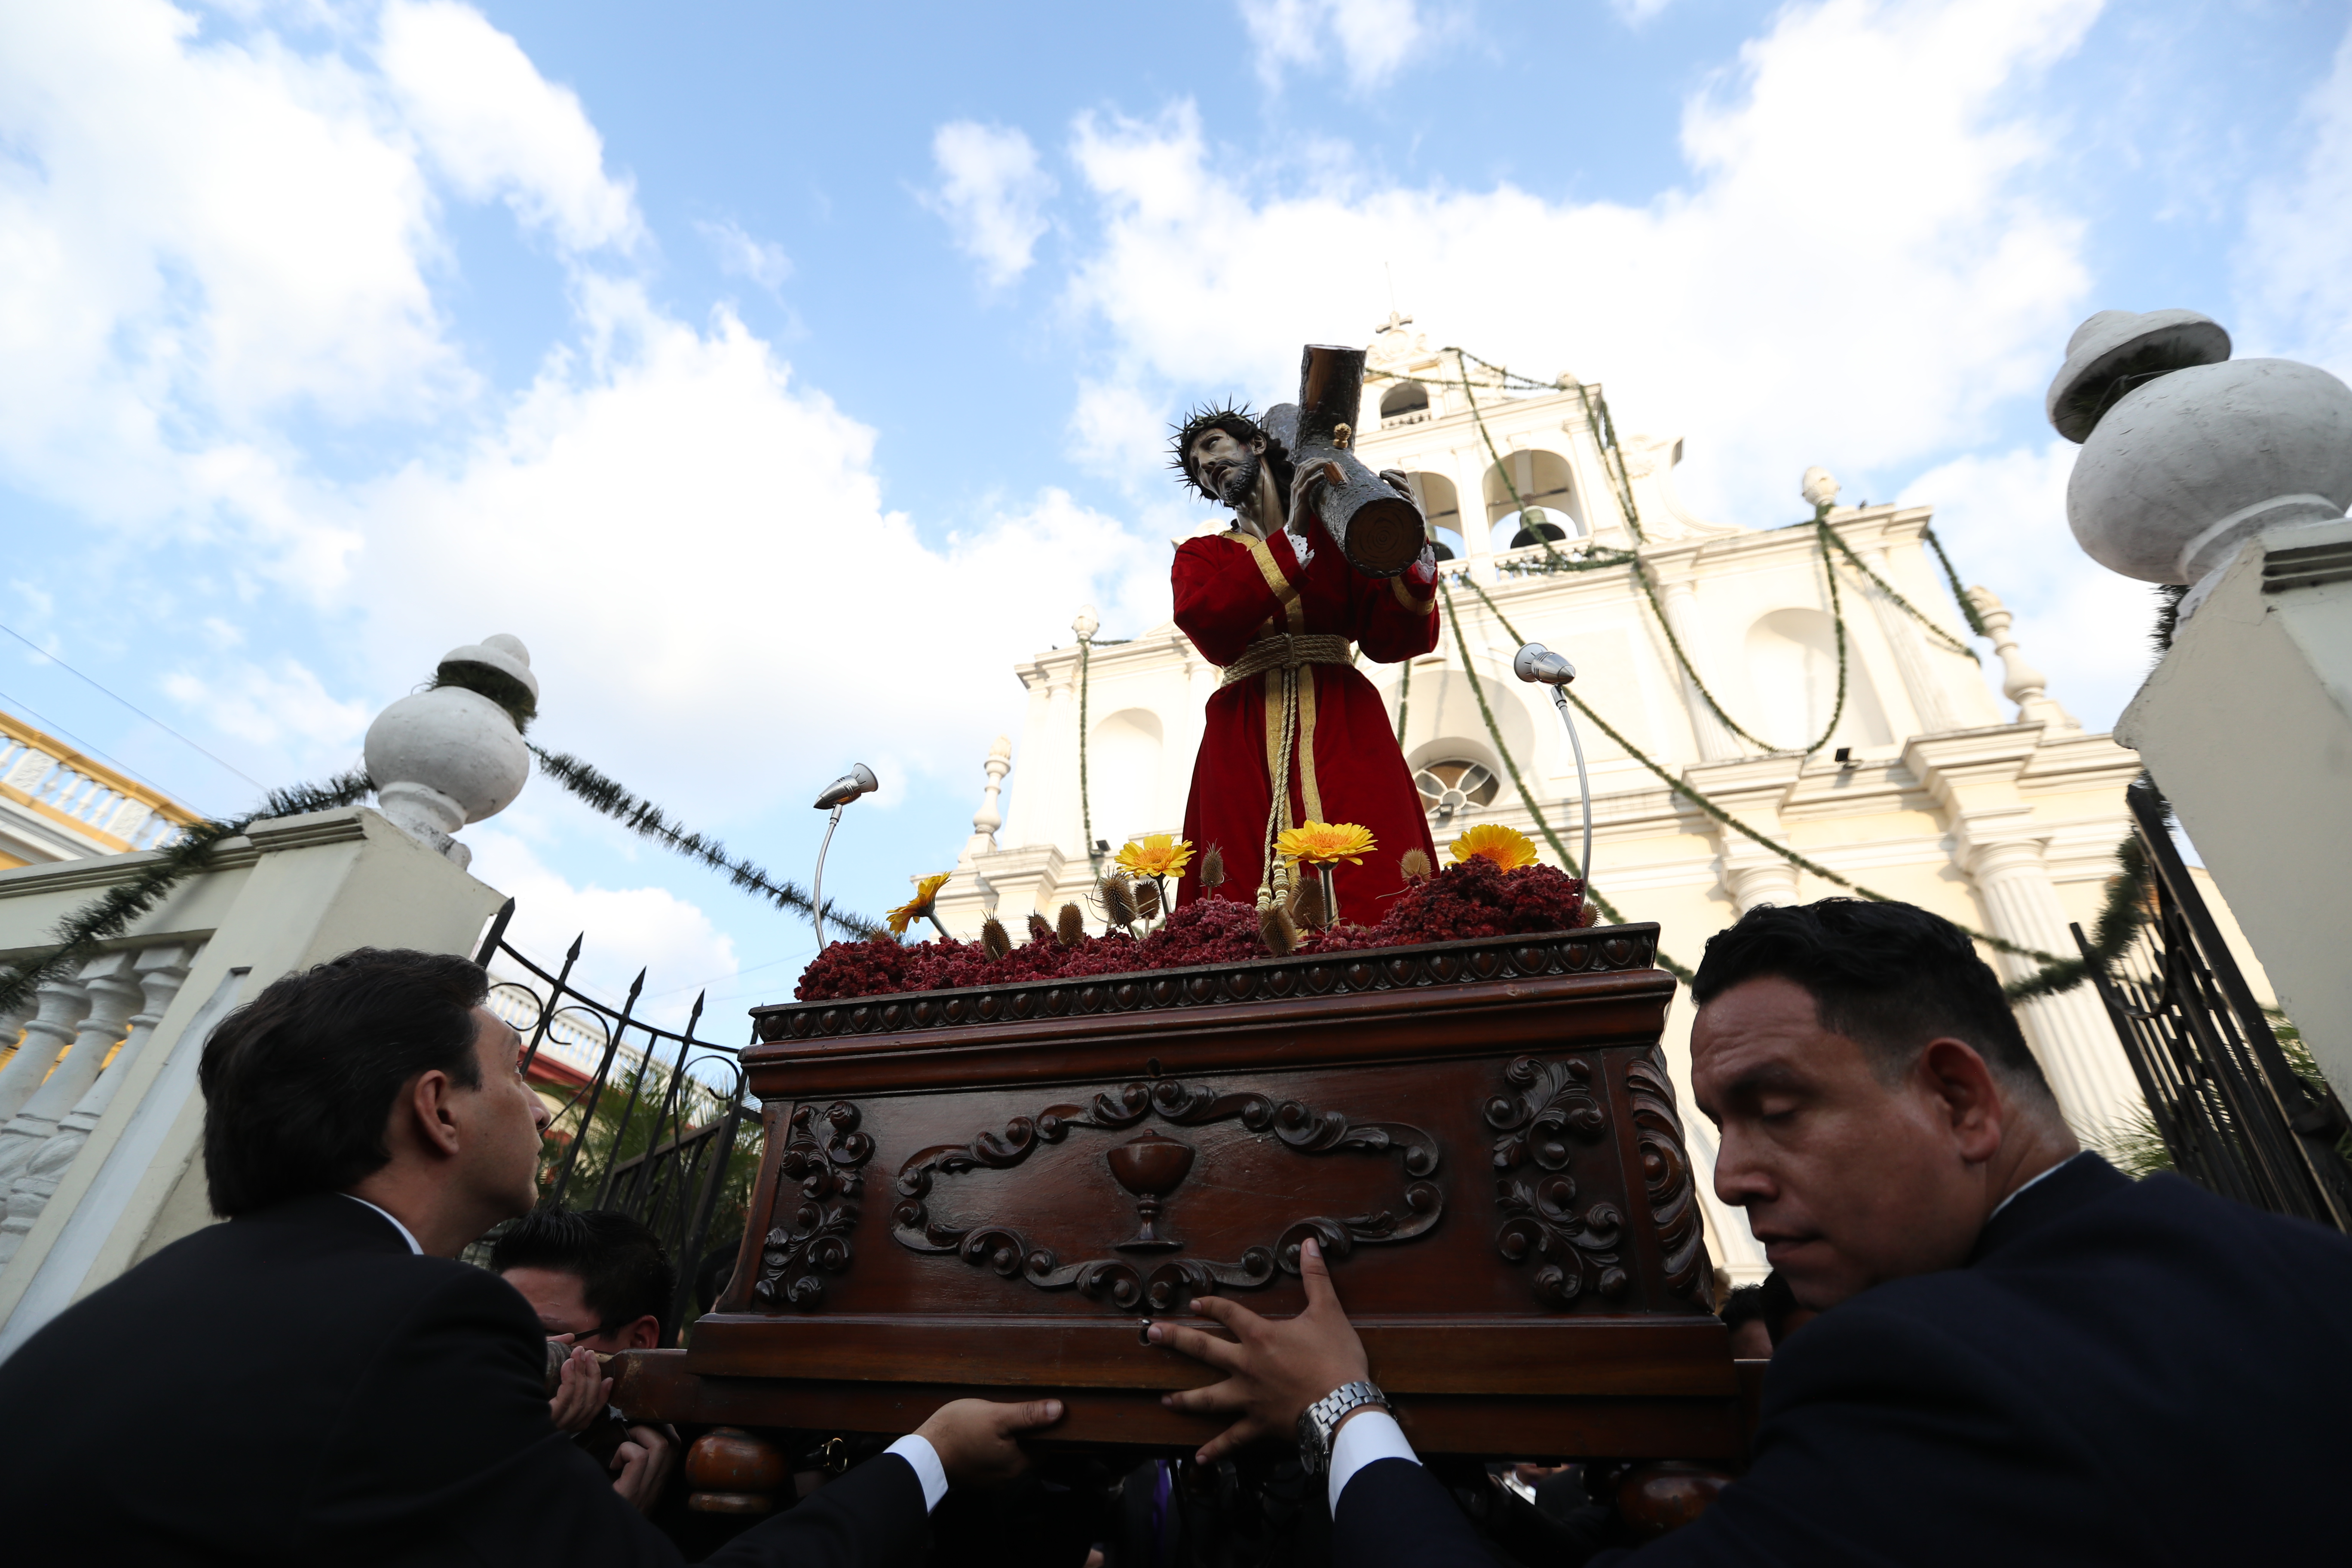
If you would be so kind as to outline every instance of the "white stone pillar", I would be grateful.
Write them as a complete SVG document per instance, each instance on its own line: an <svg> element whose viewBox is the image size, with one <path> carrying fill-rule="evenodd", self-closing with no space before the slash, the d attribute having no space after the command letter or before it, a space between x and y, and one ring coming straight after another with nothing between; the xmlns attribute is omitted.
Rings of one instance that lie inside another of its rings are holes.
<svg viewBox="0 0 2352 1568"><path fill-rule="evenodd" d="M1493 561L1492 525L1487 519L1484 479L1489 460L1484 442L1473 431L1469 446L1453 449L1458 512L1468 556L1467 572L1473 581L1491 587L1498 578Z"/></svg>
<svg viewBox="0 0 2352 1568"><path fill-rule="evenodd" d="M29 1162L34 1152L57 1132L60 1120L71 1110L96 1080L108 1056L125 1037L131 1015L142 1000L142 988L131 972L132 953L104 953L85 964L77 981L89 998L89 1007L76 1027L74 1041L47 1078L0 1131L0 1179L11 1183Z"/></svg>
<svg viewBox="0 0 2352 1568"><path fill-rule="evenodd" d="M131 969L143 997L143 1006L129 1019L129 1031L113 1058L47 1140L36 1149L6 1195L4 1216L0 1216L0 1263L13 1257L121 1086L187 976L194 948L169 944L139 952Z"/></svg>
<svg viewBox="0 0 2352 1568"><path fill-rule="evenodd" d="M1893 653L1902 684L1916 717L1921 733L1938 734L1963 727L1946 699L1941 682L1930 666L1923 641L1924 633L1914 620L1874 584L1862 584L1879 628ZM1893 574L1885 550L1872 550L1864 554L1869 567L1882 578L1891 582Z"/></svg>
<svg viewBox="0 0 2352 1568"><path fill-rule="evenodd" d="M0 1068L0 1120L13 1116L42 1084L62 1053L73 1043L75 1026L89 1010L90 998L75 979L62 978L47 983L37 990L35 1015L25 1024L22 1045L5 1068Z"/></svg>
<svg viewBox="0 0 2352 1568"><path fill-rule="evenodd" d="M1688 671L1676 669L1702 763L1743 756L1744 748L1719 718ZM1689 579L1680 578L1664 584L1662 595L1667 622L1694 668L1707 662L1695 603L1695 590ZM1637 564L1635 570L1647 570L1647 566Z"/></svg>
<svg viewBox="0 0 2352 1568"><path fill-rule="evenodd" d="M2143 1102L2139 1089L2110 1020L2093 988L2086 984L2057 995L2036 998L2018 1007L2024 1030L2070 1123L2085 1136L2104 1132ZM1969 836L1962 846L1967 869L1976 885L1992 932L2009 942L2061 956L2076 952L2065 914L2043 858L2043 840L2032 836ZM1996 963L2006 982L2014 982L2040 970L2039 960L2000 952Z"/></svg>
<svg viewBox="0 0 2352 1568"><path fill-rule="evenodd" d="M2046 677L2024 660L2017 640L2011 633L2012 616L1990 590L1973 585L1967 593L2004 665L2003 692L2018 704L2018 722L2043 722L2047 733L2078 732L2081 725L2046 692Z"/></svg>
<svg viewBox="0 0 2352 1568"><path fill-rule="evenodd" d="M1078 740L1076 696L1076 656L1068 666L1047 671L1047 730L1049 737L1046 776L1041 778L1033 773L1025 788L1053 802L1053 809L1035 819L1039 839L1066 849L1076 845L1082 858L1084 854L1078 778Z"/></svg>

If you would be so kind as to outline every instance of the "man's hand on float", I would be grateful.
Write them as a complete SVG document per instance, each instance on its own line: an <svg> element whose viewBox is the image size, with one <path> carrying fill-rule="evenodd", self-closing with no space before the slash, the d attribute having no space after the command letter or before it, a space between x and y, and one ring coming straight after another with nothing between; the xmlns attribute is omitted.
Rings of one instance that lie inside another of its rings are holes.
<svg viewBox="0 0 2352 1568"><path fill-rule="evenodd" d="M593 1352L585 1346L574 1345L561 1369L558 1390L549 1402L551 1417L559 1431L573 1436L584 1430L608 1405L614 1380L604 1375ZM572 1344L572 1335L553 1336L551 1342Z"/></svg>
<svg viewBox="0 0 2352 1568"><path fill-rule="evenodd" d="M614 1491L641 1513L649 1512L656 1502L675 1464L679 1447L676 1436L663 1428L635 1424L627 1428L628 1437L616 1447L611 1463L615 1474Z"/></svg>
<svg viewBox="0 0 2352 1568"><path fill-rule="evenodd" d="M1369 1377L1367 1358L1358 1336L1342 1310L1317 1243L1311 1238L1301 1244L1300 1269L1307 1303L1301 1314L1286 1320L1268 1320L1231 1300L1208 1295L1195 1299L1192 1308L1231 1331L1230 1340L1188 1327L1155 1322L1149 1331L1151 1340L1228 1373L1223 1382L1162 1397L1162 1405L1178 1411L1240 1417L1198 1452L1198 1461L1205 1465L1262 1436L1293 1437L1298 1416L1312 1404L1343 1384Z"/></svg>
<svg viewBox="0 0 2352 1568"><path fill-rule="evenodd" d="M1062 1401L1051 1399L1016 1403L1001 1403L964 1398L941 1406L917 1431L935 1450L950 1486L993 1484L1017 1477L1027 1467L1028 1458L1015 1440L1017 1435L1052 1425L1065 1414Z"/></svg>

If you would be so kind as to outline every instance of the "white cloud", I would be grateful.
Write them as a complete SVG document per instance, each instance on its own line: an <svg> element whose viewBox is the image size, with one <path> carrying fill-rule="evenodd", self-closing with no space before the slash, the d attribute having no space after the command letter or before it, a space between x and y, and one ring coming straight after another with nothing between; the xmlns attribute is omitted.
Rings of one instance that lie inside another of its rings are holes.
<svg viewBox="0 0 2352 1568"><path fill-rule="evenodd" d="M698 989L707 984L714 989L736 973L740 961L731 938L716 928L703 910L660 888L578 887L546 865L523 839L499 826L476 824L459 836L473 849L472 875L515 898L517 908L507 939L533 961L554 972L575 936L585 937L573 979L600 1001L618 1005L640 966L646 972L646 998L638 1015L663 1027L679 1027Z"/></svg>
<svg viewBox="0 0 2352 1568"><path fill-rule="evenodd" d="M793 269L791 258L780 245L756 239L731 220L716 223L698 221L695 228L711 247L722 273L745 279L772 295L791 278Z"/></svg>
<svg viewBox="0 0 2352 1568"><path fill-rule="evenodd" d="M1239 8L1257 54L1259 75L1269 85L1278 85L1285 68L1319 66L1328 48L1340 58L1352 85L1361 91L1385 84L1424 44L1432 29L1416 0L1241 0Z"/></svg>
<svg viewBox="0 0 2352 1568"><path fill-rule="evenodd" d="M2344 376L2352 376L2352 31L2347 31L2329 75L2308 97L2300 120L2308 138L2303 163L2291 178L2265 181L2255 188L2237 262L2241 304L2248 318L2240 326L2239 353L2278 353L2315 362Z"/></svg>
<svg viewBox="0 0 2352 1568"><path fill-rule="evenodd" d="M2150 586L2107 572L2081 552L2067 527L2063 497L2078 447L2054 437L2043 447L1958 458L1929 469L1903 489L1901 502L1936 507L1935 527L1966 584L1990 588L2015 616L2012 632L2027 662L2049 677L2048 692L2093 731L2108 730L2145 678L2154 654L2147 637L2155 620L2156 600ZM1998 689L2002 668L1986 648L1988 675ZM1958 612L1923 605L1956 626Z"/></svg>
<svg viewBox="0 0 2352 1568"><path fill-rule="evenodd" d="M2075 46L2096 12L2095 1L1982 0L1944 6L1834 0L1782 11L1731 72L1686 104L1682 140L1694 181L1641 205L1553 203L1507 185L1478 191L1338 184L1272 193L1210 153L1192 107L1180 103L1153 122L1082 119L1073 153L1103 213L1102 239L1078 268L1073 298L1111 327L1133 372L1191 386L1283 395L1301 341L1361 342L1388 309L1387 260L1400 298L1433 334L1548 378L1565 365L1606 383L1618 422L1692 437L1684 493L1729 521L1780 521L1800 470L1823 461L1857 482L1980 437L1991 406L2039 387L2087 289L2080 222L2036 199L2031 176L2056 142L2054 131L2008 107L2020 85Z"/></svg>
<svg viewBox="0 0 2352 1568"><path fill-rule="evenodd" d="M1090 600L1143 625L1163 617L1165 552L1053 489L932 546L903 514L886 511L869 465L873 434L794 380L769 346L724 310L702 331L659 313L634 288L604 282L583 289L592 352L555 357L499 426L446 465L418 461L352 499L365 548L320 602L356 608L387 681L447 646L501 629L523 637L542 681L545 731L592 757L625 758L632 777L706 821L742 808L747 784L765 800L831 779L848 757L865 756L898 794L911 770L968 770L1021 699L1011 670ZM725 736L723 770L714 770L716 736Z"/></svg>
<svg viewBox="0 0 2352 1568"><path fill-rule="evenodd" d="M267 665L247 661L228 665L207 676L181 669L163 678L163 689L181 704L204 714L215 729L258 745L299 750L309 756L348 752L340 765L348 765L373 715L366 702L334 699L313 669L294 658L279 658Z"/></svg>
<svg viewBox="0 0 2352 1568"><path fill-rule="evenodd" d="M960 121L940 125L933 139L933 157L941 176L940 187L924 197L925 203L947 221L957 247L980 263L986 281L994 288L1013 282L1032 265L1035 244L1050 226L1043 210L1057 185L1040 167L1036 149L1021 130Z"/></svg>
<svg viewBox="0 0 2352 1568"><path fill-rule="evenodd" d="M1628 26L1638 27L1664 11L1671 0L1611 0L1612 8Z"/></svg>
<svg viewBox="0 0 2352 1568"><path fill-rule="evenodd" d="M573 91L545 80L512 37L495 29L478 11L450 0L394 0L383 12L377 61L410 129L463 197L477 202L502 197L525 225L545 230L563 247L575 251L634 245L641 230L630 180L605 174L602 142Z"/></svg>

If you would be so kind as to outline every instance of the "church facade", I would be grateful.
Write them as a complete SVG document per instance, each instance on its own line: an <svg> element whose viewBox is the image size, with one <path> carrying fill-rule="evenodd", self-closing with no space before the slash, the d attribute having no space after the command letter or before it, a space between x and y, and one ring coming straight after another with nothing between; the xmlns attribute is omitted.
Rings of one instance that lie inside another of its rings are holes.
<svg viewBox="0 0 2352 1568"><path fill-rule="evenodd" d="M1574 690L1620 738L1581 726L1592 799L1592 886L1630 921L1657 921L1664 952L1695 966L1707 937L1756 904L1805 901L1846 892L1726 824L1664 782L1661 769L1747 827L1842 878L2026 948L2073 955L2069 921L2092 922L2129 827L2123 799L2139 760L2106 734L2084 733L2024 662L1994 595L1970 589L1988 638L1972 639L1926 542L1928 508L1831 506L1824 516L1851 558L1805 526L1758 531L1709 522L1685 509L1673 489L1679 438L1612 435L1591 387L1510 393L1462 387L1465 365L1394 320L1373 342L1357 451L1371 467L1406 471L1445 560L1440 647L1404 666L1360 666L1383 694L1440 848L1475 823L1504 823L1544 842L1537 813L1572 854L1581 827L1575 757L1547 689L1514 679L1510 663L1522 637L1544 643L1578 667ZM1016 671L1028 695L1016 744L1002 740L987 762L985 800L938 912L950 932L970 937L991 911L1013 928L1086 895L1106 850L1181 824L1204 706L1220 676L1171 621L1124 642L1096 641L1091 611L1073 626L1089 644L1037 653ZM2116 1124L2140 1100L2131 1070L2096 995L2086 986L2021 1006L2023 1026L2073 1123L2089 1137ZM1714 1255L1741 1281L1762 1277L1765 1262L1744 1221L1707 1195ZM1686 1108L1688 999L1677 997L1664 1044ZM1693 1155L1712 1167L1711 1129L1686 1111ZM1985 956L2009 980L2040 965L1986 947ZM1565 570L1621 551L1633 562ZM999 807L1006 774L1017 769L1009 811Z"/></svg>

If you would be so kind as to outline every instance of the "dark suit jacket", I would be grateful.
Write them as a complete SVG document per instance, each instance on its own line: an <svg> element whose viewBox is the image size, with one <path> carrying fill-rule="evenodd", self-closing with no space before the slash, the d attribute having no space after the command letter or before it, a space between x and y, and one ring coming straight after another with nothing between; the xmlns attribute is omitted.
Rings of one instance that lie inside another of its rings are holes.
<svg viewBox="0 0 2352 1568"><path fill-rule="evenodd" d="M1877 1564L2318 1563L2352 1559L2352 1237L2247 1208L2168 1175L2132 1183L2095 1155L2084 1155L2021 1194L1987 1227L1968 1267L1880 1285L1813 1321L1781 1348L1768 1373L1752 1468L1697 1521L1640 1552L1635 1565ZM1349 1568L1491 1563L1441 1488L1406 1460L1384 1460L1350 1479L1335 1520L1336 1561Z"/></svg>
<svg viewBox="0 0 2352 1568"><path fill-rule="evenodd" d="M550 1564L568 1568L678 1563L677 1551L613 1491L609 1477L551 1425L543 1391L543 1331L521 1297L497 1276L455 1260L416 1257L384 1218L341 1194L322 1194L203 1230L173 1245L61 1314L0 1367L0 1532L13 1563ZM928 1530L920 1484L906 1460L885 1455L740 1538L711 1563L834 1568L910 1562L921 1554Z"/></svg>

